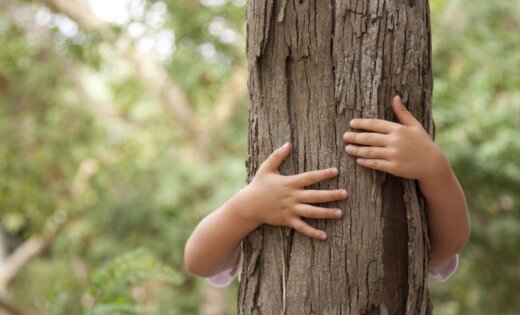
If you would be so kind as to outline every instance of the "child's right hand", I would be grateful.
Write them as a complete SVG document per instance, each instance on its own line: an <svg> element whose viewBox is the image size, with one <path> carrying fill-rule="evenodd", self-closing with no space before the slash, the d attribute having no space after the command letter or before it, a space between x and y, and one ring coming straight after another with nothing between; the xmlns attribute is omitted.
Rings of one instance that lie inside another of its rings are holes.
<svg viewBox="0 0 520 315"><path fill-rule="evenodd" d="M240 192L244 206L240 211L244 218L259 225L263 223L278 226L288 226L310 237L323 240L327 237L326 233L311 226L301 219L303 217L317 219L340 219L342 214L341 210L310 205L314 203L322 203L346 199L347 193L345 189L331 190L309 190L304 187L338 176L338 170L334 168L307 172L295 175L287 176L279 174L278 169L291 151L291 145L288 143L273 152L259 168L251 183L243 188Z"/></svg>

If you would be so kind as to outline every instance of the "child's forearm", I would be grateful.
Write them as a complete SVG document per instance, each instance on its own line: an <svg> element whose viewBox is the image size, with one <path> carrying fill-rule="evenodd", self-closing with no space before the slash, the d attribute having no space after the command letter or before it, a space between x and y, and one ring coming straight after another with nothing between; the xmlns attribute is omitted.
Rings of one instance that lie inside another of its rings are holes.
<svg viewBox="0 0 520 315"><path fill-rule="evenodd" d="M185 264L190 272L199 276L208 277L228 268L234 263L240 254L239 247L241 240L260 225L260 223L255 222L240 214L246 210L247 200L247 194L246 189L242 189L233 196L227 202L203 219L197 226L187 242L185 249Z"/></svg>
<svg viewBox="0 0 520 315"><path fill-rule="evenodd" d="M427 201L428 210L429 234L431 247L430 252L430 266L434 267L450 258L459 252L464 246L469 239L470 227L466 202L464 194L462 189L452 170L448 160L443 152L440 150L436 152L438 165L434 166L435 173L419 181L420 188Z"/></svg>
<svg viewBox="0 0 520 315"><path fill-rule="evenodd" d="M187 242L185 250L185 263L188 269L196 275L208 277L228 268L236 262L240 252L239 244L247 235L263 223L275 226L288 226L307 236L322 240L326 239L326 233L309 225L301 218L324 219L339 219L342 215L341 210L312 205L340 200L347 198L347 192L341 189L333 190L322 190L304 189L306 187L337 176L339 171L335 168L305 172L299 174L286 176L279 173L278 169L290 152L292 146L288 143L273 152L260 166L251 182L232 197L223 205L201 221Z"/></svg>

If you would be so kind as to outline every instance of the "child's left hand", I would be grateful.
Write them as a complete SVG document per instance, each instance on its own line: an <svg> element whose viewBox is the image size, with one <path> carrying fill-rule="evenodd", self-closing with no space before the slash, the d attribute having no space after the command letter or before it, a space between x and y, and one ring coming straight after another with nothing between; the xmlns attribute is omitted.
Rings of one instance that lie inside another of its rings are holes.
<svg viewBox="0 0 520 315"><path fill-rule="evenodd" d="M359 133L353 132L346 132L343 137L344 141L350 144L346 146L345 150L348 154L358 157L357 161L359 165L369 168L386 172L401 177L412 179L425 180L442 168L447 161L443 152L430 138L420 123L406 108L400 98L395 96L392 103L393 110L402 124L396 123L381 119L354 119L350 121L350 127L371 131ZM360 144L364 146L357 146L352 144Z"/></svg>

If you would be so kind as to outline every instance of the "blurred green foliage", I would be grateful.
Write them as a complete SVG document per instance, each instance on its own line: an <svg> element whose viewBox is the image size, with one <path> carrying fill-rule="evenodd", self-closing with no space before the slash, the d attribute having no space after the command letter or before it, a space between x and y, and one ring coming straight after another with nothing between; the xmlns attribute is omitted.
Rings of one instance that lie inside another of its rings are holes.
<svg viewBox="0 0 520 315"><path fill-rule="evenodd" d="M89 314L196 314L204 302L204 280L191 277L183 267L183 249L185 241L200 218L219 205L244 183L247 130L247 102L243 96L217 142L214 137L200 148L179 137L176 124L136 77L130 66L120 59L96 33L81 29L63 15L53 13L40 3L12 0L10 9L17 8L18 15L0 9L0 205L1 223L11 252L27 239L44 231L49 217L58 210L66 212L70 217L49 248L24 268L10 288L11 301L25 310L52 315ZM475 2L468 0L432 0L433 63L435 79L434 106L438 143L446 151L465 190L471 213L472 239L462 253L460 269L447 284L430 283L436 314L516 314L520 312L516 291L520 284L518 244L520 240L520 140L520 9L518 1ZM120 34L127 34L157 55L174 81L184 90L202 126L211 122L214 104L234 69L244 58L244 33L245 1L142 1L129 1L135 8L128 20L113 28ZM104 104L110 104L115 115L100 115L76 81L78 75ZM164 34L174 40L170 50L150 50L146 43L151 34ZM234 312L236 289L235 285L227 295L230 315ZM35 20L38 32L23 27Z"/></svg>
<svg viewBox="0 0 520 315"><path fill-rule="evenodd" d="M520 56L520 3L515 1L473 2L465 0L450 1L432 1L433 66L435 79L434 92L434 115L437 125L437 142L447 153L454 169L465 191L471 217L472 229L471 240L462 253L460 269L448 284L433 284L433 290L439 314L516 314L520 312L520 304L516 289L520 284L519 253L517 245L520 241Z"/></svg>

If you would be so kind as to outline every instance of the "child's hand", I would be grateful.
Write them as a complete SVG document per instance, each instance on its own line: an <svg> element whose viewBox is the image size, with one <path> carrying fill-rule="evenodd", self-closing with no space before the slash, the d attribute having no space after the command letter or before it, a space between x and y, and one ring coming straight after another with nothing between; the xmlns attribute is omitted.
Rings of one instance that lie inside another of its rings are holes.
<svg viewBox="0 0 520 315"><path fill-rule="evenodd" d="M337 176L338 170L334 168L307 172L290 176L284 176L279 173L278 169L290 152L292 147L288 143L273 152L260 167L250 184L241 191L245 206L241 211L247 218L260 224L264 223L277 226L288 226L312 238L323 239L327 237L325 232L312 227L301 219L301 217L320 219L337 219L341 217L341 210L315 206L310 203L322 203L344 199L348 196L346 191L342 189L336 190L306 190L305 187Z"/></svg>
<svg viewBox="0 0 520 315"><path fill-rule="evenodd" d="M442 151L430 138L420 123L405 107L397 95L393 100L392 107L402 125L382 119L353 119L350 123L351 127L376 132L374 133L365 133L345 132L343 139L348 143L365 145L363 146L347 145L345 149L347 153L358 157L357 162L362 166L390 173L394 175L410 179L424 180L443 166L445 159Z"/></svg>

